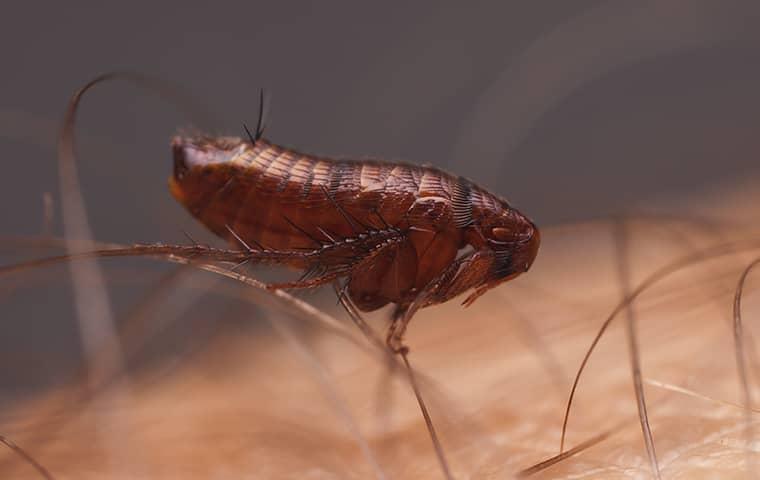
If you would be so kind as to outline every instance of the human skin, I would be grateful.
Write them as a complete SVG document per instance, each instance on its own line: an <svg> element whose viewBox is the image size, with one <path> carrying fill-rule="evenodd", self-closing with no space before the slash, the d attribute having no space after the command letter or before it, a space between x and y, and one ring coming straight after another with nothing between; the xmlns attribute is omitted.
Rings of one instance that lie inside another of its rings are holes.
<svg viewBox="0 0 760 480"><path fill-rule="evenodd" d="M699 217L639 215L622 222L606 220L545 228L542 252L532 273L498 288L465 311L455 301L422 311L409 330L410 359L422 381L422 390L455 478L506 478L557 454L562 418L573 376L599 327L622 297L659 268L707 248L704 260L674 271L644 293L632 304L651 428L662 478L743 478L748 464L746 426L732 334L732 303L739 275L760 249L752 245L757 235L745 226L751 200L734 201L721 196L724 207ZM311 473L317 478L372 478L379 470L389 478L442 478L426 429L404 374L388 372L384 363L361 347L302 319L296 321L271 306L264 311L243 307L204 321L221 326L217 334L196 343L195 354L177 356L171 365L165 356L131 372L131 395L112 401L71 403L70 390L56 391L11 411L3 420L2 434L19 444L51 472L61 477L92 478L166 477L201 478L249 475L255 478L286 478ZM614 320L592 357L581 380L568 425L568 449L603 434L609 435L589 448L536 474L533 478L648 478L652 474L637 417L624 315ZM36 473L13 452L3 452L0 471L15 478L38 478ZM753 313L758 307L750 274L743 303L744 326L751 334ZM240 329L241 318L252 324L267 317L276 328L257 325ZM715 244L746 245L730 253L719 254ZM212 290L207 296L231 301L225 287ZM623 253L628 260L628 281L621 281L620 263ZM198 291L187 287L178 293L187 301L198 296ZM627 239L622 248L614 233L622 225ZM196 315L191 310L181 316L182 322L193 322ZM381 332L381 313L368 319ZM51 417L48 412L64 406L64 412ZM750 386L754 384L754 368L750 362ZM107 426L119 423L118 436Z"/></svg>

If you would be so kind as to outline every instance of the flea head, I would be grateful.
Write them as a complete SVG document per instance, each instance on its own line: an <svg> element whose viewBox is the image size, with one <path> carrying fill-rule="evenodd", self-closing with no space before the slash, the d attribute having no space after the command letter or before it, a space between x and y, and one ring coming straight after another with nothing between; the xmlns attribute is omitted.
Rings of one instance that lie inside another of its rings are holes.
<svg viewBox="0 0 760 480"><path fill-rule="evenodd" d="M469 227L469 241L476 250L488 252L491 260L488 272L484 272L484 283L492 287L528 271L536 258L540 244L540 232L534 223L526 216L498 197L491 197L478 203L483 206L474 210L473 219Z"/></svg>
<svg viewBox="0 0 760 480"><path fill-rule="evenodd" d="M516 277L529 270L537 255L540 244L540 232L533 222L518 211L505 205L505 208L482 218L480 222L470 225L475 232L471 237L477 234L478 240L472 243L476 249L475 258L471 265L473 278L480 278L474 286L475 291L467 297L463 304L470 305L485 292L498 285Z"/></svg>
<svg viewBox="0 0 760 480"><path fill-rule="evenodd" d="M527 272L536 258L540 244L540 232L534 223L518 211L508 207L488 225L481 230L489 247L494 253L497 260L494 265L494 276L501 277Z"/></svg>

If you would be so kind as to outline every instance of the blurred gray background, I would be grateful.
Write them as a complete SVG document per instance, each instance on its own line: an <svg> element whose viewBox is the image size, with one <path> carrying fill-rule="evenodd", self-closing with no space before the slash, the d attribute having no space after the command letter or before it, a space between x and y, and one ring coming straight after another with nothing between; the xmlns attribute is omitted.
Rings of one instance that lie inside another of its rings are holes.
<svg viewBox="0 0 760 480"><path fill-rule="evenodd" d="M266 137L308 152L361 158L369 156L432 163L472 178L505 196L542 226L625 211L640 203L733 183L758 172L760 109L760 3L753 1L578 1L482 2L247 2L193 3L7 2L0 20L0 50L4 64L0 82L0 150L4 169L0 179L0 235L39 235L43 228L43 193L50 192L59 207L54 147L59 124L70 95L87 80L104 71L129 69L178 84L211 112L210 133L242 135L242 123L256 124L259 87L269 94ZM169 196L165 183L170 170L169 137L190 122L156 96L120 81L98 87L83 102L78 127L80 176L93 230L98 240L121 242L184 242L183 229L202 239L210 239ZM60 381L79 359L80 345L65 268L56 267L31 275L0 278L0 394L8 396ZM218 306L207 304L169 334L161 348L185 349L221 325ZM127 261L132 281L111 285L116 312L121 316L160 276L147 262ZM3 262L52 253L11 244L3 248ZM60 212L56 207L54 233L61 233ZM228 315L226 327L246 329Z"/></svg>

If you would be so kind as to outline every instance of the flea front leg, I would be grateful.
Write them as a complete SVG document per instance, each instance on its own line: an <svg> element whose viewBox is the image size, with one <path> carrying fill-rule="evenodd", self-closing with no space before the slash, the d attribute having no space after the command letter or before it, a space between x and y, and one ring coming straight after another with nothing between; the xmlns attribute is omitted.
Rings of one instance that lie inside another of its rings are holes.
<svg viewBox="0 0 760 480"><path fill-rule="evenodd" d="M493 253L488 250L480 250L461 257L452 262L444 271L432 280L428 284L415 298L411 304L398 306L393 314L392 321L386 337L386 342L391 351L395 353L407 353L409 349L403 344L403 337L409 322L417 310L426 306L442 303L472 288L477 289L465 301L465 305L469 305L487 286L488 273L494 260Z"/></svg>

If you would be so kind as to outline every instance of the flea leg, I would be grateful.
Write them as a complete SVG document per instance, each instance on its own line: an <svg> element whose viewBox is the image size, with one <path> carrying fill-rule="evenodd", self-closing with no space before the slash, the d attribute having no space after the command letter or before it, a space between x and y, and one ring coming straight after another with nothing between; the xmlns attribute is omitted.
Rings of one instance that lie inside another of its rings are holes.
<svg viewBox="0 0 760 480"><path fill-rule="evenodd" d="M388 330L386 338L386 343L388 347L392 352L403 355L409 353L409 348L403 344L403 336L406 330L408 324L411 319L411 315L408 314L409 310L409 306L398 306L394 311L392 315L392 322Z"/></svg>
<svg viewBox="0 0 760 480"><path fill-rule="evenodd" d="M317 287L335 280L343 276L348 276L372 265L376 258L397 248L400 242L404 241L406 237L397 230L375 231L372 235L367 235L360 240L351 242L336 242L318 249L300 252L270 252L270 256L279 255L285 257L292 254L301 255L297 258L308 265L306 273L297 281L268 284L267 289L307 289ZM288 263L284 261L280 263Z"/></svg>
<svg viewBox="0 0 760 480"><path fill-rule="evenodd" d="M355 325L361 330L368 340L376 344L381 348L384 348L382 341L374 332L367 322L363 318L355 305L347 294L347 288L348 282L342 285L338 282L334 282L333 285L334 289L339 301L342 305Z"/></svg>
<svg viewBox="0 0 760 480"><path fill-rule="evenodd" d="M270 283L265 286L270 290L279 289L305 289L314 288L333 281L345 273L344 268L350 269L350 265L348 266L344 266L334 271L329 271L321 275L315 276L311 278L300 279L292 282Z"/></svg>
<svg viewBox="0 0 760 480"><path fill-rule="evenodd" d="M491 251L475 251L452 262L443 272L428 283L410 304L398 306L394 313L386 338L387 345L395 353L408 353L408 348L403 343L403 337L409 322L417 310L426 306L444 302L472 288L476 288L476 294L479 287L484 284L484 279L492 261Z"/></svg>

